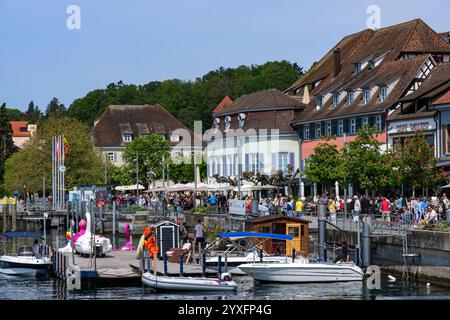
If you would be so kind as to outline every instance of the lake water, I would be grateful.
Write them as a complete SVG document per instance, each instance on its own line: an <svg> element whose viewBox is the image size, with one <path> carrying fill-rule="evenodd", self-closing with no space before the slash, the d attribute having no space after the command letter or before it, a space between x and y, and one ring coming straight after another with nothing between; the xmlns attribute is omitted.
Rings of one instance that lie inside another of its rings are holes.
<svg viewBox="0 0 450 320"><path fill-rule="evenodd" d="M432 282L430 287L423 283L412 282L406 283L399 279L395 282L388 282L387 274L382 275L381 290L369 290L363 282L334 283L326 284L265 284L255 283L252 278L247 276L239 277L235 276L234 280L240 285L236 293L216 294L193 293L167 294L156 293L145 286L127 287L118 287L98 288L94 290L84 290L75 292L66 290L65 282L58 279L49 278L39 279L26 279L0 275L0 300L71 300L96 299L111 300L115 299L124 300L130 299L143 300L270 300L334 300L338 299L361 300L406 298L416 297L420 299L450 299L450 288L440 287ZM56 239L62 244L64 240L64 230L51 229L48 233L48 243L52 244ZM29 224L19 230L39 231L39 225ZM14 246L19 246L24 244L23 240L18 239ZM124 238L118 238L117 243L124 243ZM4 248L2 242L0 248Z"/></svg>

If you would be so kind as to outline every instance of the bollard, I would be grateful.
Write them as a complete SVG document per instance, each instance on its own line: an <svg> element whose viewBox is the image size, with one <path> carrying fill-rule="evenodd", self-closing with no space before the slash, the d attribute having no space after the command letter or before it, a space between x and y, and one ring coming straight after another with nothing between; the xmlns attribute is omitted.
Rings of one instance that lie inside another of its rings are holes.
<svg viewBox="0 0 450 320"><path fill-rule="evenodd" d="M370 228L370 224L368 223L363 223L363 258L363 265L366 267L370 266L371 260L371 247Z"/></svg>
<svg viewBox="0 0 450 320"><path fill-rule="evenodd" d="M167 255L165 252L163 256L164 266L164 276L167 276Z"/></svg>
<svg viewBox="0 0 450 320"><path fill-rule="evenodd" d="M219 255L218 256L218 271L219 277L220 279L221 273L221 257L223 256Z"/></svg>
<svg viewBox="0 0 450 320"><path fill-rule="evenodd" d="M204 251L202 254L202 271L203 277L206 277L206 254Z"/></svg>
<svg viewBox="0 0 450 320"><path fill-rule="evenodd" d="M184 255L183 253L181 256L180 254L180 277L183 277L184 272L183 271Z"/></svg>
<svg viewBox="0 0 450 320"><path fill-rule="evenodd" d="M263 251L261 248L259 251L260 262L263 262Z"/></svg>
<svg viewBox="0 0 450 320"><path fill-rule="evenodd" d="M224 254L224 271L227 272L228 272L228 265L227 256L228 256L226 251Z"/></svg>
<svg viewBox="0 0 450 320"><path fill-rule="evenodd" d="M319 259L322 263L327 261L326 256L326 250L325 246L326 242L326 210L327 206L324 204L320 204L319 207L319 217L318 221L319 235Z"/></svg>
<svg viewBox="0 0 450 320"><path fill-rule="evenodd" d="M3 233L6 233L8 229L8 202L9 202L7 197L4 197L3 200Z"/></svg>
<svg viewBox="0 0 450 320"><path fill-rule="evenodd" d="M295 255L296 251L294 247L292 250L292 262L295 262Z"/></svg>
<svg viewBox="0 0 450 320"><path fill-rule="evenodd" d="M12 198L11 201L11 206L12 222L11 231L16 231L16 220L17 204L17 200L16 198Z"/></svg>

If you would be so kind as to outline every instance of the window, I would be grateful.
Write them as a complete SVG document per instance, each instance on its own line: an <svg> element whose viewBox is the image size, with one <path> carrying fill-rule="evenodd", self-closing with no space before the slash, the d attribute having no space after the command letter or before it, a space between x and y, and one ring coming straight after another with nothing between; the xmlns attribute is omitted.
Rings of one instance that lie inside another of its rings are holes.
<svg viewBox="0 0 450 320"><path fill-rule="evenodd" d="M356 119L352 118L351 120L350 133L352 134L356 134Z"/></svg>
<svg viewBox="0 0 450 320"><path fill-rule="evenodd" d="M317 107L319 107L319 108L323 106L323 95L319 95L321 94L317 95L316 94L316 99Z"/></svg>
<svg viewBox="0 0 450 320"><path fill-rule="evenodd" d="M231 118L230 116L226 116L225 119L225 130L223 131L228 131L230 129L231 123Z"/></svg>
<svg viewBox="0 0 450 320"><path fill-rule="evenodd" d="M309 128L309 124L306 124L304 127L304 138L305 140L309 140L310 136Z"/></svg>
<svg viewBox="0 0 450 320"><path fill-rule="evenodd" d="M354 91L348 91L347 96L347 105L351 105L353 103L354 99L354 93L355 95Z"/></svg>
<svg viewBox="0 0 450 320"><path fill-rule="evenodd" d="M368 121L368 117L363 117L362 121L363 127L366 126L368 126L369 122Z"/></svg>
<svg viewBox="0 0 450 320"><path fill-rule="evenodd" d="M213 129L217 129L219 128L220 120L219 118L215 118L213 122Z"/></svg>
<svg viewBox="0 0 450 320"><path fill-rule="evenodd" d="M356 74L360 72L361 70L361 63L355 63L354 66L354 73Z"/></svg>
<svg viewBox="0 0 450 320"><path fill-rule="evenodd" d="M28 132L28 128L26 127L21 127L19 128L20 132Z"/></svg>
<svg viewBox="0 0 450 320"><path fill-rule="evenodd" d="M316 126L316 139L319 139L321 136L321 123L317 123Z"/></svg>
<svg viewBox="0 0 450 320"><path fill-rule="evenodd" d="M326 134L327 136L331 136L332 134L332 130L331 121L327 121L326 124Z"/></svg>
<svg viewBox="0 0 450 320"><path fill-rule="evenodd" d="M386 100L387 94L387 86L381 86L380 89L379 102L384 102L385 98Z"/></svg>
<svg viewBox="0 0 450 320"><path fill-rule="evenodd" d="M335 93L334 95L333 93L333 107L335 108L337 107L339 103L339 99L340 95L339 93Z"/></svg>
<svg viewBox="0 0 450 320"><path fill-rule="evenodd" d="M123 134L123 141L126 142L131 142L132 140L132 134L130 134L126 133L128 134Z"/></svg>
<svg viewBox="0 0 450 320"><path fill-rule="evenodd" d="M222 176L226 176L228 175L227 168L227 156L225 155L223 155L222 160L223 161L222 164Z"/></svg>
<svg viewBox="0 0 450 320"><path fill-rule="evenodd" d="M343 120L339 120L338 123L338 135L343 135L344 129L344 127Z"/></svg>
<svg viewBox="0 0 450 320"><path fill-rule="evenodd" d="M442 141L443 146L444 154L450 154L450 141L449 137L450 129L450 124L447 124L443 126L443 133L442 135L443 139L443 143Z"/></svg>
<svg viewBox="0 0 450 320"><path fill-rule="evenodd" d="M371 90L369 89L364 89L363 94L363 104L368 104L370 101Z"/></svg>
<svg viewBox="0 0 450 320"><path fill-rule="evenodd" d="M287 152L283 152L278 154L278 170L282 170L284 174L287 174L288 157L288 153Z"/></svg>
<svg viewBox="0 0 450 320"><path fill-rule="evenodd" d="M243 128L244 126L246 115L242 113L241 112L238 116L238 120L239 128Z"/></svg>
<svg viewBox="0 0 450 320"><path fill-rule="evenodd" d="M292 236L294 238L299 238L299 227L289 227L288 230L288 234Z"/></svg>
<svg viewBox="0 0 450 320"><path fill-rule="evenodd" d="M377 115L375 121L375 127L378 131L382 131L381 119L381 115Z"/></svg>
<svg viewBox="0 0 450 320"><path fill-rule="evenodd" d="M107 155L108 160L113 163L116 161L115 158L115 152L108 152Z"/></svg>

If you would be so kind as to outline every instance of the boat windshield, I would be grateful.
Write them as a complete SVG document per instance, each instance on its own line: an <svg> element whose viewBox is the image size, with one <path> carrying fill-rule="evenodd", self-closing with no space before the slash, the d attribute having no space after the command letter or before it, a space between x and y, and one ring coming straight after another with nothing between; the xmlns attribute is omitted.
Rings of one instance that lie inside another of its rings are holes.
<svg viewBox="0 0 450 320"><path fill-rule="evenodd" d="M24 246L19 247L17 251L17 255L20 256L34 256L33 247L28 245L24 245Z"/></svg>

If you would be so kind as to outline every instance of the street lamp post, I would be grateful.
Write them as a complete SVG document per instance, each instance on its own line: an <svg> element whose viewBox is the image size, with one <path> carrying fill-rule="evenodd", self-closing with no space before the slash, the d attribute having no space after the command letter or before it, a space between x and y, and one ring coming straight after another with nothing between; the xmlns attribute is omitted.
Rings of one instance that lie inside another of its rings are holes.
<svg viewBox="0 0 450 320"><path fill-rule="evenodd" d="M137 152L136 156L137 154L136 161L136 187L137 195L139 195L139 156Z"/></svg>

